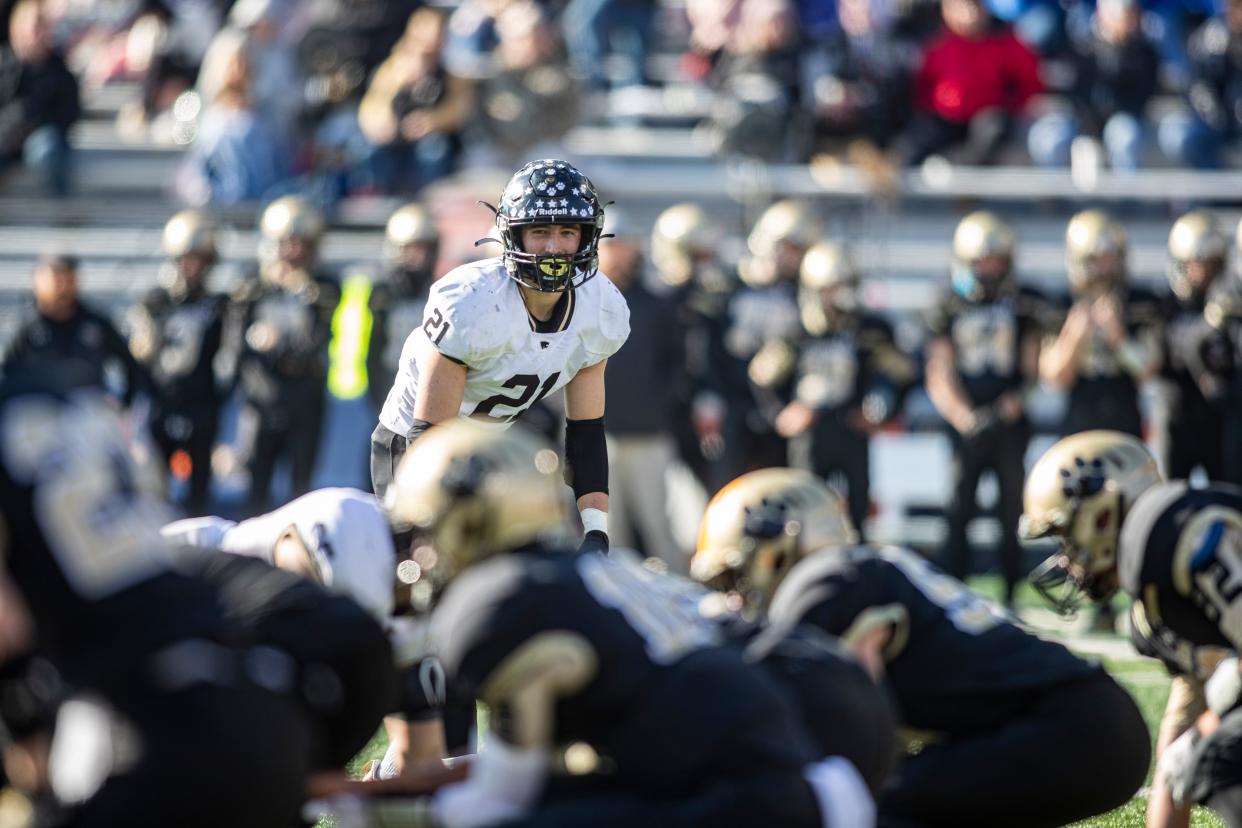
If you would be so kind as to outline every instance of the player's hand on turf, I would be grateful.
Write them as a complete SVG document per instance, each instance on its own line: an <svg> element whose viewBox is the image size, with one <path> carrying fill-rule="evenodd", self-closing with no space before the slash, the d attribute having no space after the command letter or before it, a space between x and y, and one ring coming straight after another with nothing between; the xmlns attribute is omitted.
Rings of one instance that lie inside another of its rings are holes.
<svg viewBox="0 0 1242 828"><path fill-rule="evenodd" d="M1156 772L1165 782L1174 801L1183 804L1191 781L1191 773L1193 769L1193 759L1200 735L1196 727L1192 727L1165 748L1159 759Z"/></svg>
<svg viewBox="0 0 1242 828"><path fill-rule="evenodd" d="M584 538L578 549L579 553L592 553L603 554L608 552L609 548L609 539L607 534L598 530L594 530L586 533Z"/></svg>

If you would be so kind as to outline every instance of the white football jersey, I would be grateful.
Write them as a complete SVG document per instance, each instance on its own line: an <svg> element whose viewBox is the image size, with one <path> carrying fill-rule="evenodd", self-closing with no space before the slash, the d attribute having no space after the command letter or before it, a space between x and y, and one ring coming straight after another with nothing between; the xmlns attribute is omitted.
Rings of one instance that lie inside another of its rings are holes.
<svg viewBox="0 0 1242 828"><path fill-rule="evenodd" d="M379 618L386 618L392 611L392 579L396 564L396 556L386 513L372 494L351 488L325 488L312 491L269 513L236 523L217 517L192 518L164 525L160 533L170 541L263 560L272 565L274 547L282 532L291 525L296 527L303 541L317 558L325 588L348 595Z"/></svg>
<svg viewBox="0 0 1242 828"><path fill-rule="evenodd" d="M501 257L461 265L433 284L421 326L406 337L396 378L378 421L395 434L407 435L412 425L418 376L415 355L422 342L430 341L443 355L467 367L466 384L459 415L505 428L534 403L565 386L581 370L611 357L624 343L629 333L629 307L611 280L599 274L568 294L563 310L547 333L535 330L516 283L507 276Z"/></svg>

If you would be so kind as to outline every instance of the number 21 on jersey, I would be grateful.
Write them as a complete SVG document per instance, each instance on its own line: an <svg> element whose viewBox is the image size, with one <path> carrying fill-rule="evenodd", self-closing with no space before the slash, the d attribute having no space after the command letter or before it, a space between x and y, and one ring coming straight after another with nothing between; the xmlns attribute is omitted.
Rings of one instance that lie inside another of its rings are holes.
<svg viewBox="0 0 1242 828"><path fill-rule="evenodd" d="M543 399L555 386L560 377L560 371L553 373L540 383L540 378L533 374L517 374L502 383L502 388L518 390L517 396L512 396L502 393L495 394L479 402L470 417L493 422L510 423L516 419L532 405ZM494 413L498 406L512 409L512 413Z"/></svg>

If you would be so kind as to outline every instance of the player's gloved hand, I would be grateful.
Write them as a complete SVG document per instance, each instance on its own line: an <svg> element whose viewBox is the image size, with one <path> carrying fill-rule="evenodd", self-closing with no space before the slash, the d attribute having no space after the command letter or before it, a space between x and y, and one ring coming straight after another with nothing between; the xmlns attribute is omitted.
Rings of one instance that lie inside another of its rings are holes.
<svg viewBox="0 0 1242 828"><path fill-rule="evenodd" d="M971 426L961 433L963 438L968 441L974 440L985 434L996 426L999 422L999 417L993 406L981 406L973 412Z"/></svg>
<svg viewBox="0 0 1242 828"><path fill-rule="evenodd" d="M1193 726L1183 734L1166 747L1159 759L1156 774L1163 779L1174 801L1180 804L1184 802L1191 780L1195 750L1201 737L1197 729Z"/></svg>
<svg viewBox="0 0 1242 828"><path fill-rule="evenodd" d="M1205 685L1205 696L1208 708L1219 717L1223 717L1237 706L1242 698L1242 675L1239 671L1239 657L1234 656L1222 659Z"/></svg>
<svg viewBox="0 0 1242 828"><path fill-rule="evenodd" d="M578 549L578 553L592 553L603 554L608 552L609 548L609 538L606 533L598 530L593 530L586 533L583 540Z"/></svg>

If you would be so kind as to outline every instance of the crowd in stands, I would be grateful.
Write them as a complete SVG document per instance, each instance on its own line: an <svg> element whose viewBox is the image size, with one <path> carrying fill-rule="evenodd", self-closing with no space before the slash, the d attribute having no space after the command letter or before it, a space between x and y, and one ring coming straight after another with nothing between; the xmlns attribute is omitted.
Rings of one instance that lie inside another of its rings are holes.
<svg viewBox="0 0 1242 828"><path fill-rule="evenodd" d="M307 192L325 205L351 194L408 195L462 167L511 164L536 155L583 120L617 117L607 95L639 87L691 87L713 103L705 112L686 113L714 137L718 153L802 162L864 141L896 169L939 155L961 164L1028 163L1051 169L1082 162L1126 172L1151 164L1214 168L1225 165L1242 126L1242 0L684 0L460 0L423 5L419 0L118 0L20 0L10 3L0 67L0 161L6 169L22 164L40 169L50 193L63 194L73 189L72 130L87 92L121 80L138 90L117 116L119 132L132 141L188 147L175 193L185 204L221 206L269 201L288 192Z"/></svg>

